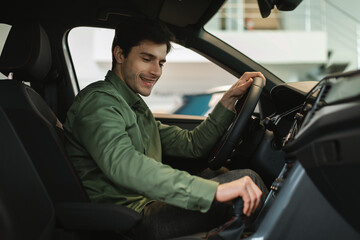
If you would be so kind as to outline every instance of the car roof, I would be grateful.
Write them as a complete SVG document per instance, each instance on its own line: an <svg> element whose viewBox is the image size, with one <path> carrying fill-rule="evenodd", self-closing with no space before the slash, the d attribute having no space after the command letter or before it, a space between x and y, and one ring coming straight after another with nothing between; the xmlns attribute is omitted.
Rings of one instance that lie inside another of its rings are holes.
<svg viewBox="0 0 360 240"><path fill-rule="evenodd" d="M175 26L182 27L189 25L202 26L214 15L224 2L224 0L154 0L150 1L146 0L117 0L85 1L81 0L65 1L38 1L40 0L22 2L16 1L8 1L6 7L2 6L0 11L1 19L11 23L25 18L34 19L43 22L47 21L56 22L69 25L70 28L76 25L99 26L113 28L118 22L118 18L122 16L139 16L153 19L157 19Z"/></svg>

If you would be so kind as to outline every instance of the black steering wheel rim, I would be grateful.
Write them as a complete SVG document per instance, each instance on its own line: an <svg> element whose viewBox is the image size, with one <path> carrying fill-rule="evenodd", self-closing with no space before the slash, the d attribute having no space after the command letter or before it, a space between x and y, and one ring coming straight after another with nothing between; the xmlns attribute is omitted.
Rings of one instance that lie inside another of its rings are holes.
<svg viewBox="0 0 360 240"><path fill-rule="evenodd" d="M253 113L261 94L262 90L264 86L264 80L259 77L255 77L246 97L241 109L238 113L235 119L226 132L221 140L217 145L214 151L210 155L208 160L209 168L213 170L219 169L231 155L233 151L236 147L252 114Z"/></svg>

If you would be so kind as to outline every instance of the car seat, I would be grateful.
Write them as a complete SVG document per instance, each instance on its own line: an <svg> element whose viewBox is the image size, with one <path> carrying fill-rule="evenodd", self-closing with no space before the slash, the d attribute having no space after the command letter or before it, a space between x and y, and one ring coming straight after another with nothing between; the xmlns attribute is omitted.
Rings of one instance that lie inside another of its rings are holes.
<svg viewBox="0 0 360 240"><path fill-rule="evenodd" d="M4 111L0 108L0 201L0 238L12 240L33 239L51 239L55 224L55 214L53 205L26 151Z"/></svg>
<svg viewBox="0 0 360 240"><path fill-rule="evenodd" d="M56 217L61 226L67 229L86 230L116 230L125 231L130 229L141 219L141 215L134 211L125 207L112 204L103 204L91 203L74 169L65 152L61 138L62 125L54 113L40 95L32 88L22 82L36 83L45 80L52 66L52 60L50 43L45 31L39 23L30 22L22 24L14 24L11 28L0 57L0 71L6 75L12 73L14 79L0 80L0 105L13 126L35 167L55 207Z"/></svg>

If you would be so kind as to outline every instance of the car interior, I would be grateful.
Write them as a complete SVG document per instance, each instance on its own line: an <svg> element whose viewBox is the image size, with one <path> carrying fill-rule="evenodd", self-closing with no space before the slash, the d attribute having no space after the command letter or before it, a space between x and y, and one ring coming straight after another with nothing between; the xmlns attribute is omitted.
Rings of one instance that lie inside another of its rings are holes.
<svg viewBox="0 0 360 240"><path fill-rule="evenodd" d="M360 70L329 75L317 82L295 83L285 83L271 72L226 43L207 32L203 27L223 4L224 0L210 0L192 1L188 0L120 1L103 0L91 2L77 1L58 1L52 2L32 1L19 5L15 2L9 2L9 7L0 9L0 22L12 25L0 56L0 72L7 77L0 80L0 233L1 239L121 239L118 233L131 230L141 219L141 214L121 205L91 203L81 182L64 149L62 124L79 88L65 38L71 29L78 26L89 26L113 29L127 17L143 17L163 21L175 35L177 43L199 53L238 78L248 70L262 72L266 78L266 85L260 78L255 80L245 99L237 104L238 115L231 126L205 162L214 170L224 166L230 169L250 168L258 172L271 192L252 226L243 232L242 225L235 227L242 230L234 234L220 233L215 239L358 239L360 235L359 207L360 195L357 190L360 186L357 176L360 168L360 136ZM301 4L301 0L258 0L259 9L264 18L269 16L274 8L285 11L291 11ZM205 119L201 117L162 114L154 116L163 123L193 129ZM180 160L164 156L164 162L174 167L195 173L199 167L190 159ZM177 239L203 239L205 235L183 236ZM258 114L254 114L255 106L260 109Z"/></svg>

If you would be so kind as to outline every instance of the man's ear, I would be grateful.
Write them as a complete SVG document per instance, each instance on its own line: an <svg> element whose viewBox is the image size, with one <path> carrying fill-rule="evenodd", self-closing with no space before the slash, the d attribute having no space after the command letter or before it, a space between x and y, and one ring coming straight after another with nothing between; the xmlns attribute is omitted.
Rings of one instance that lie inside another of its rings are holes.
<svg viewBox="0 0 360 240"><path fill-rule="evenodd" d="M123 51L119 46L115 46L113 53L115 58L116 62L120 64L123 63L124 59Z"/></svg>

